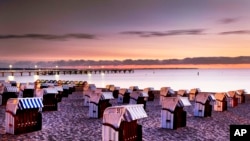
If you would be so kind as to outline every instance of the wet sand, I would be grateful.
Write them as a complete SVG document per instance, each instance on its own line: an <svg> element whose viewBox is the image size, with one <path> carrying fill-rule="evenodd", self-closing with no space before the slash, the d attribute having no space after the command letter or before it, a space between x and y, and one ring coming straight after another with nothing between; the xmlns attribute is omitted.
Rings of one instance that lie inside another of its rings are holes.
<svg viewBox="0 0 250 141"><path fill-rule="evenodd" d="M240 104L234 108L230 108L226 111L222 112L213 111L211 117L202 118L193 116L194 103L189 107L184 108L187 112L187 123L186 127L178 128L175 130L160 128L161 110L161 106L159 106L159 99L158 97L153 101L148 101L147 104L146 110L148 117L138 121L143 126L143 141L214 141L228 141L230 136L229 126L233 124L246 124L250 125L250 101L247 99L246 103ZM83 104L84 99L81 92L75 92L67 98L64 97L58 105L58 111L46 111L42 113L42 130L18 135L6 134L4 125L5 117L5 106L0 106L0 140L3 141L102 141L102 119L88 118L88 107L84 107ZM116 99L111 101L112 105L118 105Z"/></svg>

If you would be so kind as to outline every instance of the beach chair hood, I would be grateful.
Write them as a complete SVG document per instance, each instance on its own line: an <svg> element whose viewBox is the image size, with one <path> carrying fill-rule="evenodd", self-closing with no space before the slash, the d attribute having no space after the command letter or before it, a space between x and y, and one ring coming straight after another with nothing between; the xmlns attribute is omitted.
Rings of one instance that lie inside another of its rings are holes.
<svg viewBox="0 0 250 141"><path fill-rule="evenodd" d="M22 110L27 109L39 108L43 107L42 99L40 98L11 98L7 101L6 110L7 111L8 111L15 115L17 110L18 109Z"/></svg>
<svg viewBox="0 0 250 141"><path fill-rule="evenodd" d="M133 105L129 105L115 106L106 108L103 115L103 123L107 123L112 125L113 127L117 128L121 127L120 126L121 121L125 121L129 122L135 120L147 117L147 113L145 111L143 107L143 104L135 104Z"/></svg>

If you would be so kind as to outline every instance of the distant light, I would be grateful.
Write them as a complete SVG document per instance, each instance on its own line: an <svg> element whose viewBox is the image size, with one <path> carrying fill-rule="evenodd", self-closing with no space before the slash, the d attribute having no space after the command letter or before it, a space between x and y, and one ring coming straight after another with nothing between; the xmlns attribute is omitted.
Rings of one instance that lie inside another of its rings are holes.
<svg viewBox="0 0 250 141"><path fill-rule="evenodd" d="M35 65L35 68L37 68L37 65Z"/></svg>
<svg viewBox="0 0 250 141"><path fill-rule="evenodd" d="M8 76L8 80L11 81L15 80L14 79L14 76Z"/></svg>
<svg viewBox="0 0 250 141"><path fill-rule="evenodd" d="M104 68L104 66L101 66L101 68Z"/></svg>
<svg viewBox="0 0 250 141"><path fill-rule="evenodd" d="M9 68L12 68L12 65L9 65Z"/></svg>
<svg viewBox="0 0 250 141"><path fill-rule="evenodd" d="M58 68L58 66L55 67Z"/></svg>
<svg viewBox="0 0 250 141"><path fill-rule="evenodd" d="M34 75L34 80L37 81L35 80L39 79L39 75Z"/></svg>
<svg viewBox="0 0 250 141"><path fill-rule="evenodd" d="M60 77L60 75L56 74L55 77L56 80L58 81Z"/></svg>
<svg viewBox="0 0 250 141"><path fill-rule="evenodd" d="M91 66L88 66L88 68L91 68Z"/></svg>
<svg viewBox="0 0 250 141"><path fill-rule="evenodd" d="M103 76L106 74L103 72L100 74Z"/></svg>
<svg viewBox="0 0 250 141"><path fill-rule="evenodd" d="M89 73L88 72L88 76L91 76L93 74Z"/></svg>

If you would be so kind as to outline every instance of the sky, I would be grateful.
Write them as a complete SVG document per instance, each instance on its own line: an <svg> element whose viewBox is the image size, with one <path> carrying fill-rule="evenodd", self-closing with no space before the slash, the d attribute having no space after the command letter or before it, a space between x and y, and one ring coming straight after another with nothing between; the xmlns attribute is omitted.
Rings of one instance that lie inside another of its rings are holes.
<svg viewBox="0 0 250 141"><path fill-rule="evenodd" d="M249 56L250 48L250 0L101 0L13 0L0 0L0 60L5 61L34 61L77 60L81 59L88 60L113 60L136 59L182 59L188 57L206 57L223 56L228 57L245 56Z"/></svg>

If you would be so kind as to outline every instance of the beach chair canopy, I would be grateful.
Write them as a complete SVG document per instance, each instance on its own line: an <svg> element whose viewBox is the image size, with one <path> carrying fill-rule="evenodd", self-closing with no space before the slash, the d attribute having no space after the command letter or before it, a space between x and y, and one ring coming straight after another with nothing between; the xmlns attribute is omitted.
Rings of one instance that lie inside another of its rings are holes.
<svg viewBox="0 0 250 141"><path fill-rule="evenodd" d="M147 113L145 111L143 107L143 104L133 104L135 105L130 105L114 106L106 108L103 115L103 123L107 123L112 125L113 127L118 128L120 127L120 123L123 121L125 121L129 122L135 120L136 120L147 117Z"/></svg>
<svg viewBox="0 0 250 141"><path fill-rule="evenodd" d="M71 88L75 87L75 84L74 84L71 83L67 85Z"/></svg>
<svg viewBox="0 0 250 141"><path fill-rule="evenodd" d="M41 83L40 86L48 87L50 85L47 83Z"/></svg>
<svg viewBox="0 0 250 141"><path fill-rule="evenodd" d="M116 87L112 84L108 84L108 86L107 84L105 88L109 90L110 90L111 87Z"/></svg>
<svg viewBox="0 0 250 141"><path fill-rule="evenodd" d="M244 95L245 94L245 90L243 89L239 89L241 90L236 90L236 94L239 95Z"/></svg>
<svg viewBox="0 0 250 141"><path fill-rule="evenodd" d="M56 85L53 83L47 83L47 86L50 87L54 87Z"/></svg>
<svg viewBox="0 0 250 141"><path fill-rule="evenodd" d="M4 90L4 92L18 92L18 88L15 86L6 86Z"/></svg>
<svg viewBox="0 0 250 141"><path fill-rule="evenodd" d="M177 105L179 107L191 106L191 104L187 97L164 97L163 101L162 102L162 107L163 109L167 109L171 111L171 112L175 112L174 111Z"/></svg>
<svg viewBox="0 0 250 141"><path fill-rule="evenodd" d="M226 96L230 98L234 98L236 95L236 91L228 91L226 94Z"/></svg>
<svg viewBox="0 0 250 141"><path fill-rule="evenodd" d="M113 92L113 91L121 89L119 88L121 87L116 87L113 85L111 86L110 86L109 90Z"/></svg>
<svg viewBox="0 0 250 141"><path fill-rule="evenodd" d="M11 84L7 82L2 82L2 85L6 87L9 86L11 86Z"/></svg>
<svg viewBox="0 0 250 141"><path fill-rule="evenodd" d="M40 98L11 98L7 101L6 110L7 111L8 111L14 114L15 116L17 109L23 110L26 109L30 109L39 108L43 107L42 99Z"/></svg>
<svg viewBox="0 0 250 141"><path fill-rule="evenodd" d="M43 88L44 90L44 94L58 94L58 90L55 88Z"/></svg>
<svg viewBox="0 0 250 141"><path fill-rule="evenodd" d="M135 98L133 99L138 99L138 97L148 97L148 93L147 93L143 91L134 91L130 93L130 97Z"/></svg>
<svg viewBox="0 0 250 141"><path fill-rule="evenodd" d="M179 90L178 89L177 94L183 96L188 93L188 91L183 89Z"/></svg>
<svg viewBox="0 0 250 141"><path fill-rule="evenodd" d="M101 100L110 99L114 99L113 94L112 92L102 92L101 95Z"/></svg>
<svg viewBox="0 0 250 141"><path fill-rule="evenodd" d="M92 102L98 104L100 99L101 99L101 93L94 93L96 92L92 93L88 96L90 96L90 100L89 98L90 102Z"/></svg>
<svg viewBox="0 0 250 141"><path fill-rule="evenodd" d="M94 103L98 104L100 100L110 99L114 99L113 94L112 92L94 92L89 95L90 97L90 102L94 102Z"/></svg>
<svg viewBox="0 0 250 141"><path fill-rule="evenodd" d="M96 88L95 84L89 84L88 87L88 89L93 90L97 89Z"/></svg>
<svg viewBox="0 0 250 141"><path fill-rule="evenodd" d="M202 91L198 88L194 88L189 91L190 94L196 94Z"/></svg>
<svg viewBox="0 0 250 141"><path fill-rule="evenodd" d="M35 83L33 82L28 82L27 85L35 85Z"/></svg>
<svg viewBox="0 0 250 141"><path fill-rule="evenodd" d="M61 91L62 92L63 91L63 87L61 86L56 86L54 87L57 91Z"/></svg>
<svg viewBox="0 0 250 141"><path fill-rule="evenodd" d="M150 91L153 91L155 89L152 87L146 87L148 88L144 88L143 91L147 93Z"/></svg>
<svg viewBox="0 0 250 141"><path fill-rule="evenodd" d="M125 95L123 94L127 93L129 93L133 92L129 89L125 88L121 88L120 90L119 88L119 94Z"/></svg>
<svg viewBox="0 0 250 141"><path fill-rule="evenodd" d="M9 81L10 84L16 84L18 82L14 81Z"/></svg>
<svg viewBox="0 0 250 141"><path fill-rule="evenodd" d="M199 103L205 104L207 100L211 101L215 101L216 100L213 94L209 93L201 93L197 95L196 98L196 102L201 102Z"/></svg>
<svg viewBox="0 0 250 141"><path fill-rule="evenodd" d="M19 89L23 91L25 88L27 84L28 83L20 83L19 88Z"/></svg>
<svg viewBox="0 0 250 141"><path fill-rule="evenodd" d="M69 85L68 84L64 84L62 85L63 89L69 89Z"/></svg>
<svg viewBox="0 0 250 141"><path fill-rule="evenodd" d="M162 96L173 95L175 92L169 87L162 87L160 91L160 95Z"/></svg>
<svg viewBox="0 0 250 141"><path fill-rule="evenodd" d="M129 89L133 91L134 90L139 90L139 87L137 86L130 86Z"/></svg>
<svg viewBox="0 0 250 141"><path fill-rule="evenodd" d="M226 98L226 93L222 92L223 93L215 93L214 97L215 97L216 100L220 101L224 101Z"/></svg>

